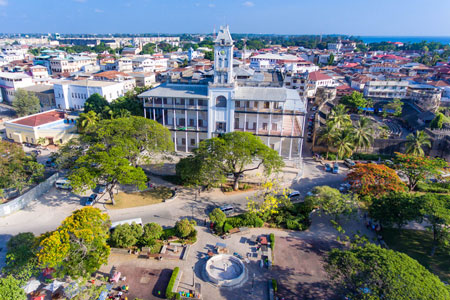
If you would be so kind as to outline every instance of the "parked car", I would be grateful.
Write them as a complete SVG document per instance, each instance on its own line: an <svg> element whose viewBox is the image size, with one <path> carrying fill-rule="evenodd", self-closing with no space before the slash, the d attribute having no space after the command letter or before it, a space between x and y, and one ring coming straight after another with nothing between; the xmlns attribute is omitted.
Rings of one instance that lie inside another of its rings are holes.
<svg viewBox="0 0 450 300"><path fill-rule="evenodd" d="M72 188L70 184L70 181L66 178L60 178L55 181L55 187L59 189L69 190L73 189Z"/></svg>
<svg viewBox="0 0 450 300"><path fill-rule="evenodd" d="M342 183L339 188L339 191L343 193L349 192L348 191L351 187L352 186L348 183Z"/></svg>
<svg viewBox="0 0 450 300"><path fill-rule="evenodd" d="M45 166L48 167L56 167L56 163L55 163L54 159L47 159L49 160L45 161Z"/></svg>
<svg viewBox="0 0 450 300"><path fill-rule="evenodd" d="M339 172L339 167L338 163L335 162L333 165L333 168L332 173L334 174L338 174Z"/></svg>
<svg viewBox="0 0 450 300"><path fill-rule="evenodd" d="M344 160L344 164L348 167L351 168L355 166L357 164L352 160L347 158L347 159Z"/></svg>
<svg viewBox="0 0 450 300"><path fill-rule="evenodd" d="M292 200L293 199L295 199L301 196L299 191L292 191L288 196L288 198Z"/></svg>
<svg viewBox="0 0 450 300"><path fill-rule="evenodd" d="M106 189L106 185L102 184L98 184L94 190L94 192L98 194L102 194L104 193Z"/></svg>
<svg viewBox="0 0 450 300"><path fill-rule="evenodd" d="M329 163L326 163L324 167L325 171L327 172L331 172L332 170L332 169Z"/></svg>
<svg viewBox="0 0 450 300"><path fill-rule="evenodd" d="M39 150L32 150L31 152L37 156L41 154L41 151Z"/></svg>
<svg viewBox="0 0 450 300"><path fill-rule="evenodd" d="M94 204L98 197L98 194L94 193L90 195L85 203L86 206L92 206Z"/></svg>
<svg viewBox="0 0 450 300"><path fill-rule="evenodd" d="M318 110L317 109L317 106L313 106L311 110L314 111Z"/></svg>
<svg viewBox="0 0 450 300"><path fill-rule="evenodd" d="M220 209L221 210L227 215L229 215L233 213L234 209L235 208L231 205L223 205L225 206L221 206Z"/></svg>

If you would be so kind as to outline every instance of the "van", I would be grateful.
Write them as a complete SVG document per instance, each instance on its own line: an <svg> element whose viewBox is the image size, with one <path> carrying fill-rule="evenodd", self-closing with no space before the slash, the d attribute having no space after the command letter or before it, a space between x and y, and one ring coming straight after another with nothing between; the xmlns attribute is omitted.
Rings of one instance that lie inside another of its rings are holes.
<svg viewBox="0 0 450 300"><path fill-rule="evenodd" d="M55 185L56 188L60 189L71 190L72 188L68 179L64 178L56 180Z"/></svg>
<svg viewBox="0 0 450 300"><path fill-rule="evenodd" d="M231 205L223 205L225 206L221 206L220 209L223 212L227 215L232 214L234 210L233 206Z"/></svg>
<svg viewBox="0 0 450 300"><path fill-rule="evenodd" d="M140 218L136 218L132 219L129 219L120 221L112 222L111 224L110 231L119 225L127 224L132 225L134 223L142 226L143 224L142 219Z"/></svg>

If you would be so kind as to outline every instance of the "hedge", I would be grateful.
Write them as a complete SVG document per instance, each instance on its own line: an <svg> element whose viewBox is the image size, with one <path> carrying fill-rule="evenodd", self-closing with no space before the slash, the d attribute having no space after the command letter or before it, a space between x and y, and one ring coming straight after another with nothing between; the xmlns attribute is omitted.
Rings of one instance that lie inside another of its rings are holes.
<svg viewBox="0 0 450 300"><path fill-rule="evenodd" d="M272 232L269 236L270 242L270 246L273 252L274 249L275 239L275 237L273 233Z"/></svg>
<svg viewBox="0 0 450 300"><path fill-rule="evenodd" d="M175 284L176 279L179 272L179 267L175 267L172 274L166 289L166 291L165 295L167 299L171 299L175 297L177 293L173 293L172 291Z"/></svg>

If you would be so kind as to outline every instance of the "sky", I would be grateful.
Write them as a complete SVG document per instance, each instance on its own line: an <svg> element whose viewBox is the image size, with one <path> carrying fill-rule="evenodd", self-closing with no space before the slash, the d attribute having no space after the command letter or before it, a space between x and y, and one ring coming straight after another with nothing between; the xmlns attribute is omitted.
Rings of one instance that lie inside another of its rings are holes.
<svg viewBox="0 0 450 300"><path fill-rule="evenodd" d="M450 0L379 0L375 1L363 0L0 0L0 32L5 33L159 33L210 33L221 25L228 24L232 33L301 34L341 34L363 36L371 35L376 36L450 36Z"/></svg>

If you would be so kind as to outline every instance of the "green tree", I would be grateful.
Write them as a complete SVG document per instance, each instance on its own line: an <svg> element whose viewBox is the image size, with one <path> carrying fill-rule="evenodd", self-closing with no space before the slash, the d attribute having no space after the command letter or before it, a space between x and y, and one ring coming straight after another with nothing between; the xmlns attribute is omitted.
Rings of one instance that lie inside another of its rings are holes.
<svg viewBox="0 0 450 300"><path fill-rule="evenodd" d="M329 65L333 65L334 63L335 58L333 53L331 53L328 58L327 64Z"/></svg>
<svg viewBox="0 0 450 300"><path fill-rule="evenodd" d="M356 204L351 195L347 194L343 194L338 190L334 188L327 186L316 186L312 191L313 196L308 196L306 200L309 204L320 209L320 211L327 215L329 215L333 217L336 222L341 215L347 215L352 214L356 207Z"/></svg>
<svg viewBox="0 0 450 300"><path fill-rule="evenodd" d="M337 153L336 160L339 160L339 158L351 157L355 147L355 141L353 136L352 135L352 129L348 128L344 129L338 130L334 141L334 146L337 150Z"/></svg>
<svg viewBox="0 0 450 300"><path fill-rule="evenodd" d="M134 223L132 224L122 224L115 227L112 232L110 239L111 243L114 247L127 248L135 245L141 237L143 232L142 226L138 224Z"/></svg>
<svg viewBox="0 0 450 300"><path fill-rule="evenodd" d="M395 167L401 175L405 176L408 180L408 186L410 191L414 190L418 183L426 180L433 176L439 175L441 170L448 166L447 162L439 158L435 158L419 156L412 154L403 154L397 152L394 161Z"/></svg>
<svg viewBox="0 0 450 300"><path fill-rule="evenodd" d="M265 145L259 137L247 132L236 132L226 133L220 136L202 141L197 149L194 150L194 156L199 156L209 162L213 168L220 170L224 176L227 174L233 174L234 181L233 186L234 190L238 190L240 177L246 172L258 169L263 165L265 173L269 175L273 172L278 172L284 166L284 162L278 152ZM256 164L256 166L251 166L251 164Z"/></svg>
<svg viewBox="0 0 450 300"><path fill-rule="evenodd" d="M90 111L94 111L97 115L101 115L104 111L105 107L109 106L109 103L104 97L97 93L94 93L87 99L84 105L84 112L87 113Z"/></svg>
<svg viewBox="0 0 450 300"><path fill-rule="evenodd" d="M214 166L214 161L210 162L210 156L206 154L201 153L197 153L184 158L180 159L176 166L176 173L184 184L190 186L203 186L209 188L225 182L226 178L222 170Z"/></svg>
<svg viewBox="0 0 450 300"><path fill-rule="evenodd" d="M16 112L19 117L25 116L37 113L39 112L41 108L39 99L34 94L22 89L18 89L15 93L15 96L12 105Z"/></svg>
<svg viewBox="0 0 450 300"><path fill-rule="evenodd" d="M141 167L135 167L126 157L127 154L122 147L116 146L108 149L102 144L96 144L88 149L86 154L77 159L75 166L72 170L69 178L74 191L79 192L83 192L90 189L94 189L99 183L107 183L107 192L109 193L112 204L115 205L114 196L114 190L117 184L128 184L137 186L140 189L145 189L147 180L147 177Z"/></svg>
<svg viewBox="0 0 450 300"><path fill-rule="evenodd" d="M66 218L56 230L45 235L41 239L38 255L37 253L39 263L42 268L46 267L55 268L57 277L61 278L67 275L73 278L84 277L88 277L94 272L98 270L100 266L107 263L110 249L106 242L109 237L109 230L111 223L108 215L93 207L86 207L76 211L70 216Z"/></svg>
<svg viewBox="0 0 450 300"><path fill-rule="evenodd" d="M361 108L365 108L368 107L368 100L364 98L362 93L355 91L350 95L341 96L340 103L344 104L345 106L354 111L355 111Z"/></svg>
<svg viewBox="0 0 450 300"><path fill-rule="evenodd" d="M428 193L420 196L421 204L421 212L424 217L429 225L427 227L433 234L433 247L431 251L431 256L433 256L437 247L441 245L449 246L450 240L450 195L442 195L436 194Z"/></svg>
<svg viewBox="0 0 450 300"><path fill-rule="evenodd" d="M226 219L226 216L224 212L219 208L214 208L212 212L209 214L209 218L212 223L213 223L218 227L222 227Z"/></svg>
<svg viewBox="0 0 450 300"><path fill-rule="evenodd" d="M100 118L99 117L95 111L91 110L86 113L81 113L78 120L77 121L77 126L79 131L82 132L96 126L98 123Z"/></svg>
<svg viewBox="0 0 450 300"><path fill-rule="evenodd" d="M330 146L334 144L337 138L338 132L330 122L327 122L325 126L320 127L319 131L318 132L318 140L317 138L318 143L325 143L327 151L326 152L326 158L328 161L328 157L330 150Z"/></svg>
<svg viewBox="0 0 450 300"><path fill-rule="evenodd" d="M210 61L214 61L214 51L205 51L204 54L204 58L210 60Z"/></svg>
<svg viewBox="0 0 450 300"><path fill-rule="evenodd" d="M374 140L373 136L374 134L372 126L371 128L372 123L371 119L365 117L361 117L356 123L351 131L351 134L353 138L354 142L354 146L358 149L364 148L368 148L372 145Z"/></svg>
<svg viewBox="0 0 450 300"><path fill-rule="evenodd" d="M415 134L409 134L406 139L407 139L406 144L406 153L408 154L412 154L418 156L423 156L425 155L423 147L430 147L431 149L431 141L428 135L423 131L416 130Z"/></svg>
<svg viewBox="0 0 450 300"><path fill-rule="evenodd" d="M363 246L354 246L349 250L333 249L328 255L326 270L340 289L339 294L344 295L352 299L385 299L396 300L419 299L427 299L431 300L446 299L450 298L450 291L438 278L415 260L402 253L382 248L373 244L368 244Z"/></svg>
<svg viewBox="0 0 450 300"><path fill-rule="evenodd" d="M401 116L402 112L403 103L400 99L396 98L393 101L388 103L383 106L383 116L385 117L389 114L391 114L397 117ZM393 111L394 112L389 112L389 111Z"/></svg>
<svg viewBox="0 0 450 300"><path fill-rule="evenodd" d="M36 158L27 156L23 150L22 146L20 145L0 140L0 163L0 189L13 188L17 189L20 191L27 185L38 181L43 176L44 170L44 165L37 163Z"/></svg>
<svg viewBox="0 0 450 300"><path fill-rule="evenodd" d="M415 220L419 220L421 216L420 211L421 205L416 196L412 194L404 192L397 192L395 193L390 193L378 198L376 197L373 198L369 208L369 213L372 218L380 222L385 226L391 227L395 225L399 228L401 228L409 222Z"/></svg>
<svg viewBox="0 0 450 300"><path fill-rule="evenodd" d="M36 274L37 260L36 254L37 250L37 240L34 235L30 232L25 232L14 236L9 240L7 244L6 265L4 269L6 272L6 274L14 276L16 279L20 280L21 284L25 284L29 279L32 276Z"/></svg>
<svg viewBox="0 0 450 300"><path fill-rule="evenodd" d="M161 226L159 224L155 223L148 223L144 225L144 227L143 234L141 238L141 242L142 244L147 246L151 246L155 244L155 240L159 239L162 235L163 234L163 230Z"/></svg>
<svg viewBox="0 0 450 300"><path fill-rule="evenodd" d="M329 116L328 120L332 127L338 129L342 129L351 125L351 121L350 116L347 109L344 105L340 104L335 107L332 110Z"/></svg>
<svg viewBox="0 0 450 300"><path fill-rule="evenodd" d="M193 220L189 221L188 219L183 219L181 220L176 222L175 227L177 234L180 238L185 238L192 234L193 231L195 231L196 222Z"/></svg>
<svg viewBox="0 0 450 300"><path fill-rule="evenodd" d="M436 114L435 118L431 121L430 126L431 129L442 129L442 128L444 124L449 122L447 117L442 113L440 113L440 112Z"/></svg>
<svg viewBox="0 0 450 300"><path fill-rule="evenodd" d="M0 299L5 300L26 300L27 296L25 292L20 286L21 282L13 277L14 276L9 275L9 276L2 278L0 278Z"/></svg>

